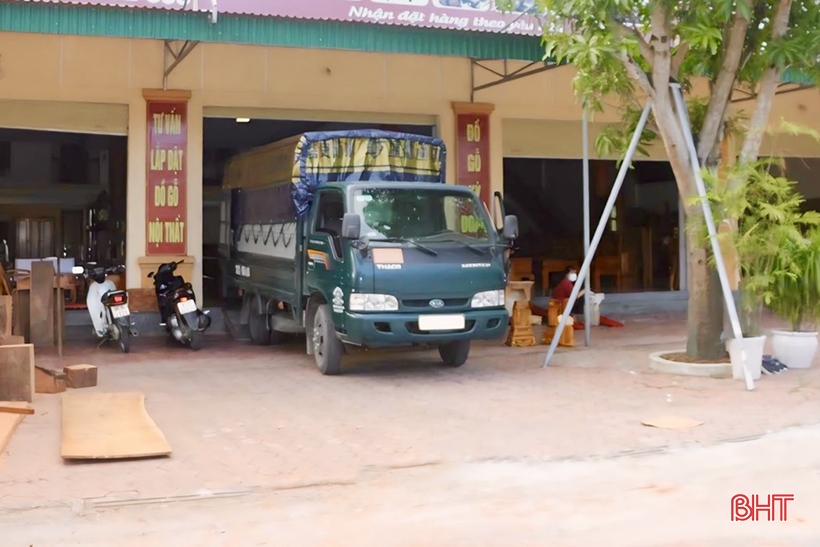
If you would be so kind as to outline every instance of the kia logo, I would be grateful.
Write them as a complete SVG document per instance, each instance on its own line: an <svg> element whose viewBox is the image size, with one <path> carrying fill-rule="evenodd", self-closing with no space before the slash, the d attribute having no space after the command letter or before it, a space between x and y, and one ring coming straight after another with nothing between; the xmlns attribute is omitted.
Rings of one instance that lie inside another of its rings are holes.
<svg viewBox="0 0 820 547"><path fill-rule="evenodd" d="M440 299L434 299L429 302L430 306L434 308L441 308L444 306L444 302Z"/></svg>

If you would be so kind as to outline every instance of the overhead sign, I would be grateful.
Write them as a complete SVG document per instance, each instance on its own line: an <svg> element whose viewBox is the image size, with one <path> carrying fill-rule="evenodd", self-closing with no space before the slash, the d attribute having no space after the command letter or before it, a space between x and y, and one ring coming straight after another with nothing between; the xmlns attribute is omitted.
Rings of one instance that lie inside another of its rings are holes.
<svg viewBox="0 0 820 547"><path fill-rule="evenodd" d="M542 31L538 18L532 15L537 0L514 0L514 12L503 13L496 6L495 0L274 0L21 0L25 2L56 3L115 7L152 8L232 14L267 16L300 19L325 20L471 31L478 31L539 36Z"/></svg>
<svg viewBox="0 0 820 547"><path fill-rule="evenodd" d="M186 196L187 174L187 101L161 101L147 100L148 147L146 212L147 216L147 236L146 255L186 256L186 235L187 203Z"/></svg>

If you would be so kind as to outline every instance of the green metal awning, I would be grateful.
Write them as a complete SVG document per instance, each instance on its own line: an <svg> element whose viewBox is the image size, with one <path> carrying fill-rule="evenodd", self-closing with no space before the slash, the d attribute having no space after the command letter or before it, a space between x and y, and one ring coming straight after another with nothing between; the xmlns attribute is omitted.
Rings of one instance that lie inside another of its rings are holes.
<svg viewBox="0 0 820 547"><path fill-rule="evenodd" d="M349 50L371 52L452 56L480 59L498 59L540 61L545 53L538 37L495 33L473 32L354 23L221 14L214 24L207 14L153 9L107 8L53 4L0 2L0 31L51 34L167 40L176 40L268 46Z"/></svg>

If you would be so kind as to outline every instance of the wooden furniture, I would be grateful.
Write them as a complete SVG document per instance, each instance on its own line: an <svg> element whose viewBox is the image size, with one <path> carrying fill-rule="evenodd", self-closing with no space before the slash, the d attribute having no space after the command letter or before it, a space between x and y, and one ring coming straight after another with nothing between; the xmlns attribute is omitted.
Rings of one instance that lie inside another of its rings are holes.
<svg viewBox="0 0 820 547"><path fill-rule="evenodd" d="M532 281L514 281L508 283L505 293L505 302L507 309L511 316L512 316L514 309L513 304L518 301L525 301L528 305L532 298L532 288L534 284Z"/></svg>
<svg viewBox="0 0 820 547"><path fill-rule="evenodd" d="M629 262L628 253L622 253L618 256L603 256L594 258L592 262L592 274L591 279L594 292L602 292L601 287L601 276L611 276L615 277L616 290L620 290L622 286L622 276L628 272L628 264Z"/></svg>
<svg viewBox="0 0 820 547"><path fill-rule="evenodd" d="M77 280L75 275L71 274L62 274L55 277L54 288L59 288L65 291L68 291L70 304L76 303L77 299ZM29 291L31 288L31 275L23 275L18 278L16 288L19 290L24 290Z"/></svg>
<svg viewBox="0 0 820 547"><path fill-rule="evenodd" d="M506 341L506 345L512 347L528 347L536 345L536 342L532 327L532 316L528 302L520 301L516 301L513 306L513 311L511 321L511 327Z"/></svg>
<svg viewBox="0 0 820 547"><path fill-rule="evenodd" d="M548 306L547 315L547 324L544 334L544 344L550 345L556 332L562 315L565 311L569 299L551 299ZM570 315L559 340L559 346L566 347L574 347L574 320Z"/></svg>
<svg viewBox="0 0 820 547"><path fill-rule="evenodd" d="M535 277L532 266L533 262L532 258L511 258L511 262L510 281L514 282L521 281L535 281Z"/></svg>

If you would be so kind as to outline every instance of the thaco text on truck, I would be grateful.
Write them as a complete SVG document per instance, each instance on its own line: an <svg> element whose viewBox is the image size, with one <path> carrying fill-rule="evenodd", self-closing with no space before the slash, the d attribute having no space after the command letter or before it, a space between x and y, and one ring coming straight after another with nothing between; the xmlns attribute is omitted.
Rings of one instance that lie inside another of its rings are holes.
<svg viewBox="0 0 820 547"><path fill-rule="evenodd" d="M280 342L285 333L306 332L308 353L313 355L322 374L339 374L346 347L381 348L403 346L437 347L445 365L457 367L466 362L472 340L495 340L504 337L509 318L504 299L511 241L517 236L517 217L501 215L504 224L498 229L475 192L467 187L444 184L446 148L439 138L370 130L307 133L237 155L226 164L223 185L220 252L226 299L241 298L240 324L247 324L252 342L262 345Z"/></svg>

